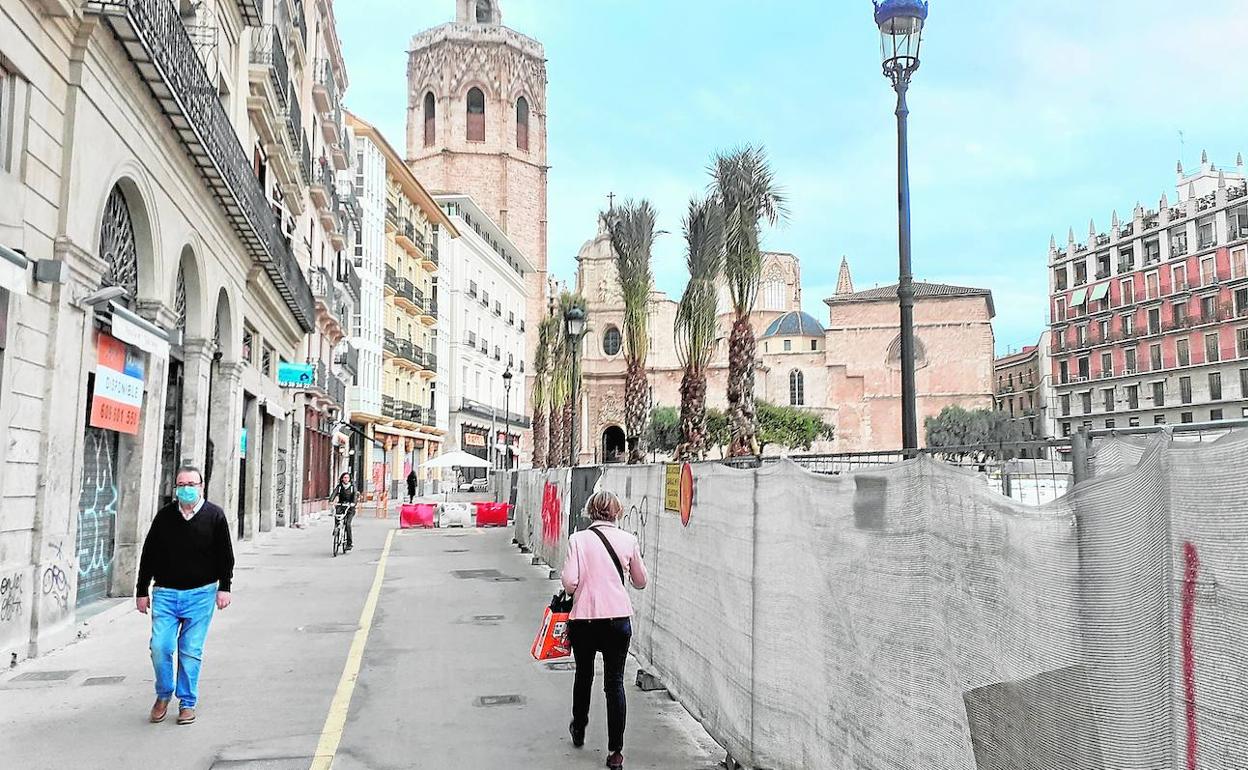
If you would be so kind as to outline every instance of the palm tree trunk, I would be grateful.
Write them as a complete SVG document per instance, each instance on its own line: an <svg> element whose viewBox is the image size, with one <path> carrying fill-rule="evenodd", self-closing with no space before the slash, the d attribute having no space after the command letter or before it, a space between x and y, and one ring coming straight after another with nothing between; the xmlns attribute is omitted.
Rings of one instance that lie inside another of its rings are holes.
<svg viewBox="0 0 1248 770"><path fill-rule="evenodd" d="M637 359L628 362L625 384L625 420L629 453L628 464L640 464L645 462L644 436L646 428L648 405L648 388L644 366Z"/></svg>
<svg viewBox="0 0 1248 770"><path fill-rule="evenodd" d="M535 410L532 424L533 446L533 455L532 464L535 469L540 469L546 467L548 445L546 411L544 404L543 407Z"/></svg>
<svg viewBox="0 0 1248 770"><path fill-rule="evenodd" d="M559 467L565 464L563 458L566 453L566 441L563 429L563 406L552 403L549 418L547 467Z"/></svg>
<svg viewBox="0 0 1248 770"><path fill-rule="evenodd" d="M681 462L695 462L703 459L706 451L707 437L705 397L707 387L704 373L700 374L687 367L682 378L681 391L681 423L682 441L675 451L674 460Z"/></svg>
<svg viewBox="0 0 1248 770"><path fill-rule="evenodd" d="M729 341L729 377L727 391L729 419L732 437L729 454L733 457L758 455L759 451L757 436L757 421L754 399L754 387L756 344L752 328L746 316L738 315L734 322Z"/></svg>

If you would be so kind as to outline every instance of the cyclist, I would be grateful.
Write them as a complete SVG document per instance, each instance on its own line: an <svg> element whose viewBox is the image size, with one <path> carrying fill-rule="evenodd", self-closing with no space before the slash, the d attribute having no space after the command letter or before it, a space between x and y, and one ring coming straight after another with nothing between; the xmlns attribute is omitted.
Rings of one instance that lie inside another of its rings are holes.
<svg viewBox="0 0 1248 770"><path fill-rule="evenodd" d="M358 494L349 474L344 472L341 476L338 484L333 491L330 497L331 501L336 502L336 516L341 517L345 531L345 542L344 553L351 550L353 546L352 530L351 526L355 513L356 502Z"/></svg>

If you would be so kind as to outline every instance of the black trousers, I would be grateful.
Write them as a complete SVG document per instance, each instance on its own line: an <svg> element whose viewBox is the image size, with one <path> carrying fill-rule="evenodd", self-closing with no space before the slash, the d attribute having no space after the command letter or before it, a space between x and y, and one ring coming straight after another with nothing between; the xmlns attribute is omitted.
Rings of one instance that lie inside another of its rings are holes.
<svg viewBox="0 0 1248 770"><path fill-rule="evenodd" d="M343 520L345 543L347 548L353 547L352 527L351 526L356 510L354 505L349 507L342 505L337 506L339 515L342 515L345 510Z"/></svg>
<svg viewBox="0 0 1248 770"><path fill-rule="evenodd" d="M624 671L632 633L630 617L598 620L575 620L569 622L568 633L576 668L574 684L572 714L573 723L581 730L588 724L590 703L595 670L596 655L601 652L604 663L604 692L606 697L608 736L608 752L622 751L626 724L626 701L624 685Z"/></svg>

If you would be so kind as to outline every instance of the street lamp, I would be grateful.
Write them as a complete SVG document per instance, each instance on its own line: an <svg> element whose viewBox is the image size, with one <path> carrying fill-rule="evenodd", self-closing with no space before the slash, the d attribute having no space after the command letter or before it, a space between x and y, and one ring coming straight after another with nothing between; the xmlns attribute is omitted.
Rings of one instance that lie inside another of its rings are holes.
<svg viewBox="0 0 1248 770"><path fill-rule="evenodd" d="M902 410L903 448L909 453L918 448L918 441L913 318L914 293L911 263L911 232L907 118L909 113L906 98L911 76L918 69L923 27L928 15L928 3L924 0L874 0L875 20L880 31L884 75L890 79L898 96L896 111L898 135L899 281L897 290L900 307L901 336Z"/></svg>
<svg viewBox="0 0 1248 770"><path fill-rule="evenodd" d="M505 454L504 465L504 471L510 471L510 459L511 455L510 438L510 418L509 403L510 391L513 375L510 362L502 376L504 382L505 398L505 415L504 428L505 432L504 451Z"/></svg>
<svg viewBox="0 0 1248 770"><path fill-rule="evenodd" d="M578 409L578 381L580 346L580 341L586 326L586 315L584 310L579 307L573 306L564 315L565 333L573 354L571 378L572 419L570 428L569 443L570 450L569 465L574 467L577 463L576 450L576 420Z"/></svg>

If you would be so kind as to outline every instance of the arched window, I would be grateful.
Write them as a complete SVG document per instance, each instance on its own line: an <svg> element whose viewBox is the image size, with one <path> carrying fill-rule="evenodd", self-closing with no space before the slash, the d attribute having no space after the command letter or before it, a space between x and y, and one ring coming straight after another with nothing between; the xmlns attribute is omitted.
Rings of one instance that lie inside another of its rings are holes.
<svg viewBox="0 0 1248 770"><path fill-rule="evenodd" d="M804 374L799 370L793 370L790 375L790 406L804 406Z"/></svg>
<svg viewBox="0 0 1248 770"><path fill-rule="evenodd" d="M127 295L118 302L132 308L137 300L138 288L137 246L135 232L130 211L120 186L113 188L107 200L100 234L100 253L108 267L101 283L106 286L117 286L126 290Z"/></svg>
<svg viewBox="0 0 1248 770"><path fill-rule="evenodd" d="M433 147L436 141L436 101L432 92L428 92L424 99L424 147Z"/></svg>
<svg viewBox="0 0 1248 770"><path fill-rule="evenodd" d="M782 311L786 309L786 286L783 280L771 280L763 284L763 309L770 311Z"/></svg>
<svg viewBox="0 0 1248 770"><path fill-rule="evenodd" d="M471 142L484 142L486 137L485 123L486 115L484 93L478 88L474 87L467 94L467 140Z"/></svg>
<svg viewBox="0 0 1248 770"><path fill-rule="evenodd" d="M476 19L478 23L487 24L491 22L492 13L490 0L477 0L476 7Z"/></svg>
<svg viewBox="0 0 1248 770"><path fill-rule="evenodd" d="M516 104L516 142L518 149L525 151L529 151L529 106L526 98L521 95Z"/></svg>

